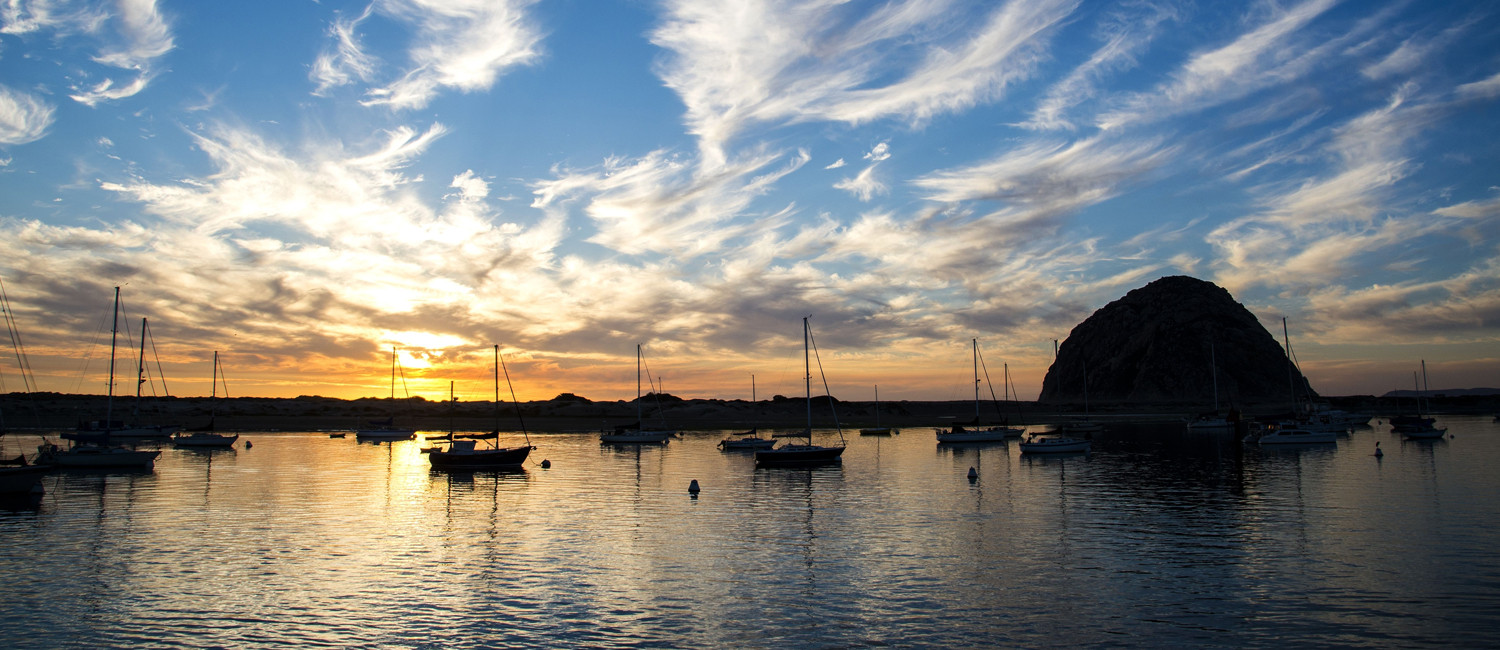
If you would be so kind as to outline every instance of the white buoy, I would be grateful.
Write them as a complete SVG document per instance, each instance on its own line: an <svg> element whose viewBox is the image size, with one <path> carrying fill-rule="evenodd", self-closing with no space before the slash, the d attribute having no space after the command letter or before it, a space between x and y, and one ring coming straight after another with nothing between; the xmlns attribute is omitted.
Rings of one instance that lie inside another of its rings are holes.
<svg viewBox="0 0 1500 650"><path fill-rule="evenodd" d="M688 490L689 494L697 495L700 491L700 487L698 481L694 478L690 483Z"/></svg>
<svg viewBox="0 0 1500 650"><path fill-rule="evenodd" d="M973 467L970 467L967 476L968 480L972 482L977 480L978 476L977 470Z"/></svg>

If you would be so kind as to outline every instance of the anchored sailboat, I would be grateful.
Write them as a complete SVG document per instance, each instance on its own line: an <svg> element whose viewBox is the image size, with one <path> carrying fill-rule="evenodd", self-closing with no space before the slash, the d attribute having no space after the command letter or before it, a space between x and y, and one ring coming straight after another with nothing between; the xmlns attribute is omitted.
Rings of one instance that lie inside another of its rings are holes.
<svg viewBox="0 0 1500 650"><path fill-rule="evenodd" d="M637 348L637 421L633 424L616 426L613 431L601 432L600 437L601 443L619 444L658 443L664 443L676 435L675 431L664 429L657 429L653 430L644 428L641 385L642 349L638 343Z"/></svg>
<svg viewBox="0 0 1500 650"><path fill-rule="evenodd" d="M1024 429L1002 425L967 427L956 425L947 430L941 429L934 430L938 443L967 442L984 442L1001 441L1024 434ZM975 415L974 424L978 425L980 416L980 401L979 354L976 338L972 340Z"/></svg>
<svg viewBox="0 0 1500 650"><path fill-rule="evenodd" d="M427 454L433 469L516 469L522 467L530 452L537 448L531 445L513 386L498 350L498 344L494 348L496 366L494 382L495 398L495 430L486 438L490 440L490 448L478 448L477 441L471 438L458 438L450 431L451 445L445 450L435 450ZM522 433L527 441L523 446L499 447L500 402L498 391L499 373L504 371ZM450 383L450 406L452 389Z"/></svg>
<svg viewBox="0 0 1500 650"><path fill-rule="evenodd" d="M840 445L835 447L813 445L811 405L809 345L811 340L811 334L808 318L803 317L804 345L805 385L807 406L807 427L804 432L807 444L787 443L775 448L755 451L755 461L758 466L807 466L838 463L845 448L841 426L839 429Z"/></svg>
<svg viewBox="0 0 1500 650"><path fill-rule="evenodd" d="M186 435L180 434L173 436L172 441L175 446L182 447L211 448L231 448L238 438L238 434L224 435L215 432L215 421L217 401L217 389L223 379L220 369L219 351L215 351L213 358L213 376L211 380L211 411L209 423L204 427L194 429ZM224 383L226 399L228 396L227 383Z"/></svg>
<svg viewBox="0 0 1500 650"><path fill-rule="evenodd" d="M415 438L415 429L399 427L395 426L395 403L394 390L398 365L396 349L393 345L391 351L392 364L391 368L390 395L391 415L384 420L371 421L363 428L356 430L356 438L361 440L384 441L410 440Z"/></svg>

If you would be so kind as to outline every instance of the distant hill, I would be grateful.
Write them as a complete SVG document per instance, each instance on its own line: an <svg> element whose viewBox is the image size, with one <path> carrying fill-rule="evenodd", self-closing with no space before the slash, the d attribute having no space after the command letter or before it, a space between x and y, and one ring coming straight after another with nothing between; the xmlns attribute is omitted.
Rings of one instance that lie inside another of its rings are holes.
<svg viewBox="0 0 1500 650"><path fill-rule="evenodd" d="M1045 376L1039 400L1043 404L1082 403L1086 386L1090 402L1101 405L1129 403L1181 403L1213 408L1215 379L1221 408L1248 404L1291 403L1291 387L1296 382L1299 400L1313 394L1305 379L1291 366L1276 338L1223 287L1183 275L1158 279L1102 307L1072 330Z"/></svg>
<svg viewBox="0 0 1500 650"><path fill-rule="evenodd" d="M1486 388L1448 389L1435 389L1419 393L1424 397L1449 397L1472 396L1495 396L1500 395L1500 388ZM1383 398L1415 398L1419 392L1412 390L1395 390L1382 394Z"/></svg>

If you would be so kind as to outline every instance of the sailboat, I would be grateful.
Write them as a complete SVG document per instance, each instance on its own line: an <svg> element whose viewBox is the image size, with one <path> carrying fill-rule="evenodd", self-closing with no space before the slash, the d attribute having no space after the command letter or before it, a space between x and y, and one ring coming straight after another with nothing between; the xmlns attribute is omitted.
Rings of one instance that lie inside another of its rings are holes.
<svg viewBox="0 0 1500 650"><path fill-rule="evenodd" d="M1319 430L1311 428L1304 423L1296 421L1267 424L1253 440L1261 445L1296 444L1325 444L1337 442L1337 432L1330 430ZM1296 362L1290 347L1289 336L1285 318L1283 318L1284 345L1286 349L1288 368L1289 387L1294 411L1299 410L1296 386Z"/></svg>
<svg viewBox="0 0 1500 650"><path fill-rule="evenodd" d="M719 447L726 450L767 449L774 447L775 443L775 438L760 438L757 429L753 428L738 434L734 437L726 438L719 443ZM754 376L752 373L752 406L756 405Z"/></svg>
<svg viewBox="0 0 1500 650"><path fill-rule="evenodd" d="M813 445L810 380L811 376L810 369L809 347L811 336L809 318L803 317L804 343L805 385L807 407L807 427L804 432L807 439L807 444L787 443L774 448L755 451L755 461L758 466L809 466L838 463L845 448L841 426L839 429L840 445L835 447Z"/></svg>
<svg viewBox="0 0 1500 650"><path fill-rule="evenodd" d="M47 442L39 445L36 464L69 467L152 469L160 450L135 450L114 446L111 425L116 424L112 419L115 358L117 338L120 288L115 286L114 309L112 319L111 356L106 415L100 431L90 433L88 438L74 441L73 446L66 448Z"/></svg>
<svg viewBox="0 0 1500 650"><path fill-rule="evenodd" d="M1091 433L1103 430L1102 424L1090 421L1090 411L1086 361L1081 361L1083 372L1083 391L1085 411L1083 420L1065 424L1061 426L1061 430L1068 433Z"/></svg>
<svg viewBox="0 0 1500 650"><path fill-rule="evenodd" d="M1009 438L1019 437L1024 433L1024 429L1000 425L966 428L961 425L954 425L950 430L936 429L935 432L938 443L1003 441ZM974 388L975 394L975 418L974 423L978 425L980 414L980 399L979 356L976 339L972 339Z"/></svg>
<svg viewBox="0 0 1500 650"><path fill-rule="evenodd" d="M498 344L494 348L496 365L494 386L495 394L495 430L486 438L490 440L490 448L479 448L474 438L458 438L450 431L451 443L447 449L431 451L428 456L433 469L514 469L521 468L532 450L537 448L531 445L509 375L498 352ZM498 389L499 372L504 371L516 413L526 444L518 446L499 447L500 403ZM450 383L450 406L452 399L452 389Z"/></svg>
<svg viewBox="0 0 1500 650"><path fill-rule="evenodd" d="M616 426L613 431L601 432L600 437L601 443L617 444L664 443L676 435L675 431L664 429L643 429L643 413L641 387L641 376L642 352L641 345L637 344L637 420L634 424Z"/></svg>
<svg viewBox="0 0 1500 650"><path fill-rule="evenodd" d="M237 434L227 435L215 433L215 423L217 399L217 388L223 379L220 369L218 351L215 350L213 360L213 376L211 380L211 410L210 421L206 426L194 429L185 435L179 434L172 437L172 443L178 447L211 448L231 448L238 438ZM227 382L225 385L226 399L228 396Z"/></svg>
<svg viewBox="0 0 1500 650"><path fill-rule="evenodd" d="M1393 430L1402 434L1407 439L1442 439L1445 435L1448 429L1435 427L1435 418L1423 416L1422 411L1422 398L1427 389L1427 381L1424 358L1421 362L1422 384L1420 388L1416 388L1416 376L1414 372L1414 388L1417 393L1417 416L1410 421L1397 425L1393 419Z"/></svg>
<svg viewBox="0 0 1500 650"><path fill-rule="evenodd" d="M1210 341L1211 363L1210 362L1215 407L1213 413L1201 415L1196 419L1187 424L1187 429L1199 431L1212 431L1230 429L1234 425L1226 418L1220 414L1217 384L1216 358L1213 343Z"/></svg>
<svg viewBox="0 0 1500 650"><path fill-rule="evenodd" d="M395 408L395 401L394 392L397 369L397 359L396 348L392 345L391 352L392 361L390 386L391 414L387 419L368 422L366 427L356 430L356 439L364 440L383 441L410 440L415 438L415 429L398 427L394 426Z"/></svg>
<svg viewBox="0 0 1500 650"><path fill-rule="evenodd" d="M884 427L880 425L880 403L878 395L878 385L874 386L875 402L876 427L863 428L858 431L862 435L889 435L893 433L899 433L899 431L889 427Z"/></svg>
<svg viewBox="0 0 1500 650"><path fill-rule="evenodd" d="M62 438L80 441L101 441L105 433L111 439L116 441L134 439L164 439L181 429L179 425L155 425L139 423L142 397L142 386L147 382L144 356L148 333L148 320L142 317L141 342L137 366L136 394L131 418L134 422L94 420L80 423L75 431L62 433ZM118 313L118 299L115 306ZM113 351L111 364L113 368Z"/></svg>

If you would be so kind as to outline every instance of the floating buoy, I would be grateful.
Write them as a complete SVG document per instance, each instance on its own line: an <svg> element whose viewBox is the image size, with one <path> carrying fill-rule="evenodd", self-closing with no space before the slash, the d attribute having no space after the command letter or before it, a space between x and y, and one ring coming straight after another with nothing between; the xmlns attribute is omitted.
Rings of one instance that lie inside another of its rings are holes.
<svg viewBox="0 0 1500 650"><path fill-rule="evenodd" d="M248 449L252 447L253 446L251 441L247 440L246 440L245 444L245 448Z"/></svg>
<svg viewBox="0 0 1500 650"><path fill-rule="evenodd" d="M967 477L970 482L976 481L978 477L978 473L974 467L970 467L968 472Z"/></svg>
<svg viewBox="0 0 1500 650"><path fill-rule="evenodd" d="M544 459L541 463L541 467L544 469L550 468L551 464L549 460Z"/></svg>
<svg viewBox="0 0 1500 650"><path fill-rule="evenodd" d="M690 483L688 490L689 494L697 495L700 491L700 487L698 481L694 478Z"/></svg>
<svg viewBox="0 0 1500 650"><path fill-rule="evenodd" d="M1375 457L1380 458L1384 456L1383 452L1380 448L1380 442L1376 442L1376 448L1374 454Z"/></svg>

